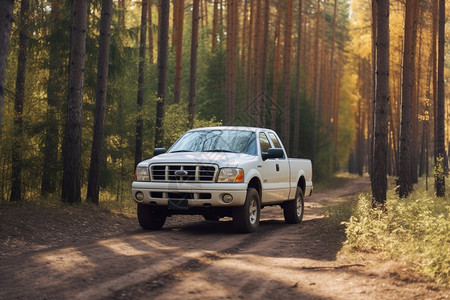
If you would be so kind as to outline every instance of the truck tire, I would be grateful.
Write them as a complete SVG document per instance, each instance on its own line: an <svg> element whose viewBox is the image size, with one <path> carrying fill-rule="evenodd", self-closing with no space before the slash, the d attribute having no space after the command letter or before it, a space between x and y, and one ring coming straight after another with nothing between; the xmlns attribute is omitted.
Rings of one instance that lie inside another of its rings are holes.
<svg viewBox="0 0 450 300"><path fill-rule="evenodd" d="M137 212L138 220L140 225L143 229L154 230L158 230L162 228L164 224L166 219L166 215L162 214L159 212L153 207L149 205L142 204L138 204L137 207Z"/></svg>
<svg viewBox="0 0 450 300"><path fill-rule="evenodd" d="M257 230L259 226L261 210L260 197L258 192L253 188L248 188L245 202L243 206L237 207L233 207L233 213L232 211L233 219L233 226L236 232L245 233L249 233L253 232Z"/></svg>
<svg viewBox="0 0 450 300"><path fill-rule="evenodd" d="M297 224L301 222L303 217L304 207L303 190L299 187L297 187L295 199L284 202L283 207L284 216L286 224Z"/></svg>

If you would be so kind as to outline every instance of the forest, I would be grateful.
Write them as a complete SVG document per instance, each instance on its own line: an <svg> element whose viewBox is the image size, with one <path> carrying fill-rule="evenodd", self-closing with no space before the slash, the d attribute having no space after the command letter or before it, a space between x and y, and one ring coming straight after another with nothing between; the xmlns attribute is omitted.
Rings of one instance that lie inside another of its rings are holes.
<svg viewBox="0 0 450 300"><path fill-rule="evenodd" d="M306 157L313 161L315 181L325 180L338 171L347 171L361 175L370 174L375 201L381 203L386 199L387 175L395 177L400 197L407 197L420 176L433 176L437 194L445 195L445 174L448 170L447 152L450 146L450 103L445 86L448 72L445 23L445 1L329 0L82 0L7 0L0 3L0 202L53 198L74 204L86 200L96 204L103 199L127 200L135 166L140 160L151 157L154 147L168 147L189 128L214 125L241 125L273 128L279 133L291 157Z"/></svg>

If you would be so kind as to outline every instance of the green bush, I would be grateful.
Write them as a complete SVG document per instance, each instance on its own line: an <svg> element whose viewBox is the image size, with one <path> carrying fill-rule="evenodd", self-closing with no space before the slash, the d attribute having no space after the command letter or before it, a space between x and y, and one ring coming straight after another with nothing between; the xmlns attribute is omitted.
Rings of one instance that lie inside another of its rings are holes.
<svg viewBox="0 0 450 300"><path fill-rule="evenodd" d="M394 258L411 262L421 273L438 282L450 283L450 205L448 199L435 197L432 193L424 191L424 187L417 186L415 191L407 198L399 199L393 190L388 192L385 209L372 209L371 195L361 195L353 213L348 222L343 222L346 226L347 241L346 245L353 249L360 251L384 251Z"/></svg>

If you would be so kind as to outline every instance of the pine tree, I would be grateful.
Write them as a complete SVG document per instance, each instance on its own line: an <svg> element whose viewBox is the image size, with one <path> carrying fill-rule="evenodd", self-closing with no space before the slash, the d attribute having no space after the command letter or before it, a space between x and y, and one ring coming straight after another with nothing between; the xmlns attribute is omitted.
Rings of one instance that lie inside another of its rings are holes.
<svg viewBox="0 0 450 300"><path fill-rule="evenodd" d="M96 97L93 138L90 165L87 194L87 200L95 204L99 203L100 177L103 154L105 130L105 119L107 96L108 73L110 40L110 31L113 9L113 4L112 0L102 0L102 8L100 26L99 48L98 53Z"/></svg>
<svg viewBox="0 0 450 300"><path fill-rule="evenodd" d="M75 203L81 202L81 182L82 176L81 167L81 143L82 121L83 91L85 64L85 52L87 24L87 0L74 0L72 8L71 55L70 53L69 84L66 123L63 150L63 172L62 195L62 202Z"/></svg>
<svg viewBox="0 0 450 300"><path fill-rule="evenodd" d="M0 4L0 137L2 131L3 109L4 105L5 81L7 62L8 55L11 26L13 19L13 10L14 0L9 0L5 1L1 1Z"/></svg>

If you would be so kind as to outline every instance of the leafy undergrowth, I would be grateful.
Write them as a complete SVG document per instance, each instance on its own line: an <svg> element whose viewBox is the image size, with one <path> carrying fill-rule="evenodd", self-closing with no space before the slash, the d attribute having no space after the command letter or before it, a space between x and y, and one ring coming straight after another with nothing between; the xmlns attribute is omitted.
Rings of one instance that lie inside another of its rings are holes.
<svg viewBox="0 0 450 300"><path fill-rule="evenodd" d="M99 206L113 213L125 215L133 218L136 214L136 204L132 198L130 193L130 197L126 199L118 199L113 195L106 192L102 192L100 196Z"/></svg>
<svg viewBox="0 0 450 300"><path fill-rule="evenodd" d="M349 206L353 212L347 221L342 222L346 227L347 240L345 244L347 249L358 251L383 251L393 258L407 261L416 267L419 272L437 282L450 284L450 205L449 196L442 198L435 197L433 191L425 191L424 184L415 185L415 191L407 198L399 199L394 190L388 191L385 209L372 209L370 194L361 194L357 202L353 204L348 204L344 214L348 215ZM335 212L331 215L339 214Z"/></svg>

